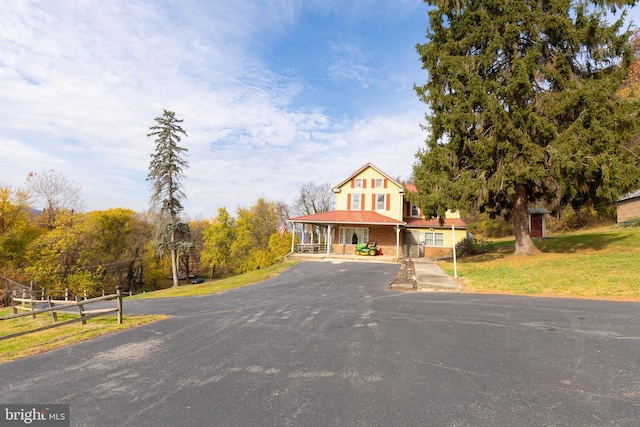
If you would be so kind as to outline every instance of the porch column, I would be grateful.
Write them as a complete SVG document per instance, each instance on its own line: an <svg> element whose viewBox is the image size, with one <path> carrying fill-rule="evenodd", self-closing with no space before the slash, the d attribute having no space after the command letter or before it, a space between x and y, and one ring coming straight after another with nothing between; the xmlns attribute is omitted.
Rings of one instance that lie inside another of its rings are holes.
<svg viewBox="0 0 640 427"><path fill-rule="evenodd" d="M329 254L330 254L331 239L332 234L331 231L331 225L328 225L327 228L327 237L326 241L327 245L327 249L326 253Z"/></svg>
<svg viewBox="0 0 640 427"><path fill-rule="evenodd" d="M294 251L295 233L295 226L296 226L295 222L292 222L292 234L291 249L291 253L295 252Z"/></svg>
<svg viewBox="0 0 640 427"><path fill-rule="evenodd" d="M398 225L395 226L396 236L396 262L399 258L399 242L400 226Z"/></svg>

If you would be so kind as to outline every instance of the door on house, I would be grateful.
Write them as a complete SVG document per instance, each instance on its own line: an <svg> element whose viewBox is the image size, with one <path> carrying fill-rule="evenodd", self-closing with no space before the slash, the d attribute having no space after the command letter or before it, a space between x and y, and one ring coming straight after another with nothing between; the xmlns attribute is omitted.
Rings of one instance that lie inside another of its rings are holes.
<svg viewBox="0 0 640 427"><path fill-rule="evenodd" d="M542 215L532 215L531 218L531 226L530 233L531 237L542 238L543 236L543 229L542 231L543 224L543 220Z"/></svg>

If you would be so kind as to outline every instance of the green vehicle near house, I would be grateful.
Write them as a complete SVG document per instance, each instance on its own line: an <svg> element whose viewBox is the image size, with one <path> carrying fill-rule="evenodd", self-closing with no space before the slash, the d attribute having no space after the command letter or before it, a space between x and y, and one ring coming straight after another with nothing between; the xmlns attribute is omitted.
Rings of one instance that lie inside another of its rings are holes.
<svg viewBox="0 0 640 427"><path fill-rule="evenodd" d="M356 245L356 254L361 255L375 256L381 254L381 249L380 251L377 247L377 242L374 242L371 246L367 243L361 243Z"/></svg>

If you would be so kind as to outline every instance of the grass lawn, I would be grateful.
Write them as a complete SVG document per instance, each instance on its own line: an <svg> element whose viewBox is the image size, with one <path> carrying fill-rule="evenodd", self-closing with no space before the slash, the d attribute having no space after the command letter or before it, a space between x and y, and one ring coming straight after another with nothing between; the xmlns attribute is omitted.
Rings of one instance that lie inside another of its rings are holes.
<svg viewBox="0 0 640 427"><path fill-rule="evenodd" d="M175 288L171 288L154 291L136 295L126 299L160 298L194 296L198 296L212 294L239 287L259 282L276 276L298 262L287 262L239 275L195 285L185 285Z"/></svg>
<svg viewBox="0 0 640 427"><path fill-rule="evenodd" d="M53 323L50 313L39 314L35 320L29 316L13 319L0 321L0 363L47 351L109 333L138 326L162 319L167 317L162 315L144 316L126 316L126 305L123 325L118 325L115 316L96 317L88 320L86 325L75 323L28 334L12 338L2 339L3 336L48 326ZM171 288L137 295L126 299L158 298L192 296L197 296L216 293L258 282L276 276L296 263L289 262L241 275L195 285L186 285L176 288ZM77 317L77 315L58 313L59 322ZM0 317L11 314L11 308L2 308L0 312Z"/></svg>
<svg viewBox="0 0 640 427"><path fill-rule="evenodd" d="M487 254L459 259L457 263L458 276L463 281L466 291L482 293L499 293L590 298L635 301L640 301L640 228L615 228L611 227L550 236L544 240L536 240L537 247L544 253L533 257L513 257L513 242L498 241L495 245L495 250ZM453 276L453 262L448 261L440 264L447 274Z"/></svg>
<svg viewBox="0 0 640 427"><path fill-rule="evenodd" d="M48 326L53 324L50 312L37 315L36 320L29 316L19 318L0 321L0 363L18 359L31 355L47 351L110 333L146 324L166 318L166 316L158 315L136 316L124 316L122 325L118 325L116 316L106 316L89 319L85 326L78 322L28 334L12 338L2 339L4 336ZM58 321L60 322L78 317L79 315L58 313ZM11 308L2 308L0 312L0 316L11 315Z"/></svg>

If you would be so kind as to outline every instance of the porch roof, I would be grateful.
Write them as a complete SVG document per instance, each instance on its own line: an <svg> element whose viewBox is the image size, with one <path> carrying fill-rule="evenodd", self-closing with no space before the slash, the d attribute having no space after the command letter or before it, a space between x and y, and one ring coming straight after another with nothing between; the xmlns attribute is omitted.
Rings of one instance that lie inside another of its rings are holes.
<svg viewBox="0 0 640 427"><path fill-rule="evenodd" d="M467 228L467 224L463 220L459 218L446 218L441 226L438 218L432 218L428 220L421 218L405 218L407 228L449 228L453 225L459 228Z"/></svg>
<svg viewBox="0 0 640 427"><path fill-rule="evenodd" d="M376 212L368 211L353 211L338 210L289 218L288 221L302 223L339 224L355 224L378 225L405 225L406 223L380 214Z"/></svg>

